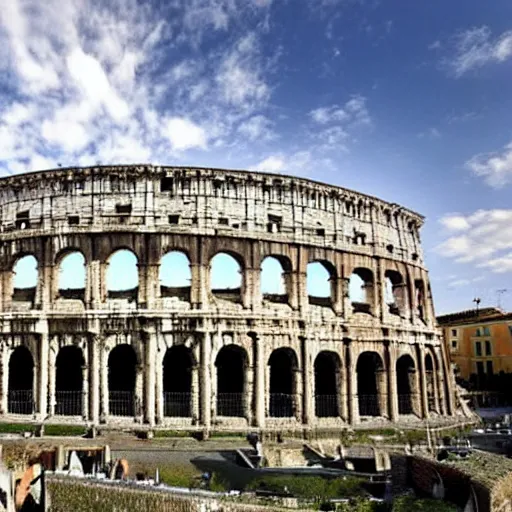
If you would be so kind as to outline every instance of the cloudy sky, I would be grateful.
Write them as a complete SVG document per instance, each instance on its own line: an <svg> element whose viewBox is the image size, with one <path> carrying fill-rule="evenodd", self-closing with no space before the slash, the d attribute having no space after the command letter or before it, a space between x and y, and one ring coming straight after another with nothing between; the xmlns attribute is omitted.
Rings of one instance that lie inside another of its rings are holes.
<svg viewBox="0 0 512 512"><path fill-rule="evenodd" d="M0 174L5 175L58 166L146 162L258 169L308 177L351 188L411 207L428 217L422 235L438 314L472 307L475 296L482 298L482 305L497 305L498 290L510 289L500 296L503 308L512 309L512 53L512 3L508 0L460 0L417 2L373 0L176 0L156 1L0 0Z"/></svg>

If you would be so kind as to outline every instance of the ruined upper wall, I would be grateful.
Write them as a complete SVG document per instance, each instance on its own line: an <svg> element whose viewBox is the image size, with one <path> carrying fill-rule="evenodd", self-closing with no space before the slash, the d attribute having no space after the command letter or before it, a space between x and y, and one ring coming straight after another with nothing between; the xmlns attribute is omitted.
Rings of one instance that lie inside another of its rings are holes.
<svg viewBox="0 0 512 512"><path fill-rule="evenodd" d="M300 178L279 175L241 171L183 167L165 167L145 165L58 169L0 178L0 203L1 239L8 240L21 236L35 236L43 229L46 234L91 231L129 230L202 233L211 235L217 233L234 237L266 239L319 246L401 260L422 266L423 262L419 233L424 217L398 205L353 191Z"/></svg>

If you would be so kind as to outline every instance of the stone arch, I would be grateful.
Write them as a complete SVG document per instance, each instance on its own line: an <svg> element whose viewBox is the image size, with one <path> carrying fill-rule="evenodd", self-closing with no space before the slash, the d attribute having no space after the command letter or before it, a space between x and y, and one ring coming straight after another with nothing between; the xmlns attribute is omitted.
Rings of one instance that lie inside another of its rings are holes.
<svg viewBox="0 0 512 512"><path fill-rule="evenodd" d="M296 413L297 375L298 369L298 360L295 351L287 346L273 350L268 361L270 373L269 391L270 397L269 412L271 417L294 417Z"/></svg>
<svg viewBox="0 0 512 512"><path fill-rule="evenodd" d="M414 360L410 354L403 354L396 362L397 385L398 403L398 410L399 414L406 415L414 413L414 405L416 398L416 370Z"/></svg>
<svg viewBox="0 0 512 512"><path fill-rule="evenodd" d="M360 354L358 358L356 367L357 377L357 389L359 412L360 416L382 416L385 410L383 400L385 396L386 384L386 378L383 361L380 355L375 352L368 351Z"/></svg>
<svg viewBox="0 0 512 512"><path fill-rule="evenodd" d="M315 387L315 413L317 417L340 417L340 412L341 369L341 361L339 356L336 352L330 351L322 351L317 356L314 363Z"/></svg>
<svg viewBox="0 0 512 512"><path fill-rule="evenodd" d="M417 317L424 322L426 319L426 300L425 285L423 279L415 279L414 284L414 288L416 312Z"/></svg>
<svg viewBox="0 0 512 512"><path fill-rule="evenodd" d="M190 417L192 409L192 374L195 364L193 354L191 349L185 345L173 345L166 350L162 363L163 367L164 412L164 416L173 417Z"/></svg>
<svg viewBox="0 0 512 512"><path fill-rule="evenodd" d="M243 276L242 272L243 268L241 257L234 253L223 251L215 254L210 261L210 288L214 297L238 303L242 303L242 296Z"/></svg>
<svg viewBox="0 0 512 512"><path fill-rule="evenodd" d="M136 255L132 250L124 248L120 248L111 253L107 261L106 275L107 295L107 299L123 299L129 302L136 302L137 300L139 282L138 267L138 259Z"/></svg>
<svg viewBox="0 0 512 512"><path fill-rule="evenodd" d="M137 411L136 402L137 355L133 347L128 344L119 344L110 351L108 358L108 379L109 401L109 414L117 416L135 416Z"/></svg>
<svg viewBox="0 0 512 512"><path fill-rule="evenodd" d="M385 301L387 305L389 313L396 315L403 315L406 307L406 284L401 274L395 270L385 270Z"/></svg>
<svg viewBox="0 0 512 512"><path fill-rule="evenodd" d="M85 300L86 276L86 261L82 252L74 249L66 252L56 259L58 266L58 297L69 299Z"/></svg>
<svg viewBox="0 0 512 512"><path fill-rule="evenodd" d="M291 285L290 280L292 267L289 259L283 256L267 255L262 261L260 269L260 280L261 292L264 300L271 302L282 303L288 303Z"/></svg>
<svg viewBox="0 0 512 512"><path fill-rule="evenodd" d="M308 263L306 271L306 283L309 303L321 306L331 306L334 301L334 292L336 277L336 272L335 268L330 262L323 260L316 260Z"/></svg>
<svg viewBox="0 0 512 512"><path fill-rule="evenodd" d="M350 277L349 284L349 297L353 308L353 312L371 313L374 301L374 278L373 273L369 268L357 267L353 271Z"/></svg>
<svg viewBox="0 0 512 512"><path fill-rule="evenodd" d="M21 345L14 349L9 359L8 392L8 412L15 414L32 414L34 410L34 361L30 350L25 346ZM41 412L46 413L46 411Z"/></svg>
<svg viewBox="0 0 512 512"><path fill-rule="evenodd" d="M245 349L235 344L230 344L222 347L218 353L215 362L217 378L217 416L241 417L245 416L245 393L247 385L247 371L248 357Z"/></svg>
<svg viewBox="0 0 512 512"><path fill-rule="evenodd" d="M55 366L56 370L55 391L55 397L56 401L55 408L55 414L60 415L69 415L78 416L83 414L83 369L85 362L82 351L78 346L71 345L62 347L57 354Z"/></svg>
<svg viewBox="0 0 512 512"><path fill-rule="evenodd" d="M36 296L36 291L39 279L38 261L34 255L30 254L26 254L17 258L13 266L12 273L13 271L13 287L12 300L16 302L27 302L32 304L33 307Z"/></svg>
<svg viewBox="0 0 512 512"><path fill-rule="evenodd" d="M160 297L177 297L187 302L190 302L191 286L192 277L191 273L190 260L188 256L184 251L176 250L171 250L164 255L160 262L159 276L160 288Z"/></svg>

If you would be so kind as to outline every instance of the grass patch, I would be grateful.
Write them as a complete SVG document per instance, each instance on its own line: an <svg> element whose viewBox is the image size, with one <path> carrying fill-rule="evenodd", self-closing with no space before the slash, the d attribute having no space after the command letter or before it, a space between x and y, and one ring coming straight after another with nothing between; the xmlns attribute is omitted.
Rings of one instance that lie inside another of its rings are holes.
<svg viewBox="0 0 512 512"><path fill-rule="evenodd" d="M173 467L159 468L160 480L167 485L190 488L194 488L199 487L201 473L193 468L191 467L181 466L183 467Z"/></svg>
<svg viewBox="0 0 512 512"><path fill-rule="evenodd" d="M86 429L84 426L76 425L53 425L49 424L44 426L44 435L49 436L82 436L86 433Z"/></svg>
<svg viewBox="0 0 512 512"><path fill-rule="evenodd" d="M238 432L220 431L215 431L217 432L212 432L210 436L213 439L225 439L246 440L246 435L243 434Z"/></svg>
<svg viewBox="0 0 512 512"><path fill-rule="evenodd" d="M432 499L419 499L413 496L400 496L402 497L395 498L393 502L392 512L408 512L412 511L429 512L456 512L460 509L454 505L444 501Z"/></svg>
<svg viewBox="0 0 512 512"><path fill-rule="evenodd" d="M35 426L34 424L24 424L4 423L0 423L0 433L15 434L21 434L28 431L33 433Z"/></svg>
<svg viewBox="0 0 512 512"><path fill-rule="evenodd" d="M154 433L154 438L192 438L190 432L181 430L155 430Z"/></svg>

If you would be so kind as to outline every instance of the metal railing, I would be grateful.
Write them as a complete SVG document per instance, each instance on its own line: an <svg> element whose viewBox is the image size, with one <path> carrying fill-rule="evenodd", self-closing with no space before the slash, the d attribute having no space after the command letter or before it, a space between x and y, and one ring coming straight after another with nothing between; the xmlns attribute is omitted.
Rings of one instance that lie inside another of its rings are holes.
<svg viewBox="0 0 512 512"><path fill-rule="evenodd" d="M219 393L217 396L217 415L220 416L237 417L241 417L245 416L245 402L243 393Z"/></svg>
<svg viewBox="0 0 512 512"><path fill-rule="evenodd" d="M295 416L295 396L290 394L276 393L270 393L270 397L269 410L271 417L291 417Z"/></svg>
<svg viewBox="0 0 512 512"><path fill-rule="evenodd" d="M337 395L325 395L315 395L315 413L317 417L339 417L339 403Z"/></svg>
<svg viewBox="0 0 512 512"><path fill-rule="evenodd" d="M109 414L116 416L135 416L135 397L134 392L130 391L109 391Z"/></svg>
<svg viewBox="0 0 512 512"><path fill-rule="evenodd" d="M8 390L8 412L14 414L33 414L35 408L33 392L32 390Z"/></svg>
<svg viewBox="0 0 512 512"><path fill-rule="evenodd" d="M378 394L359 394L358 396L359 412L360 416L380 416L381 414L380 399Z"/></svg>
<svg viewBox="0 0 512 512"><path fill-rule="evenodd" d="M413 414L413 406L414 394L398 394L398 410L399 414L404 415Z"/></svg>
<svg viewBox="0 0 512 512"><path fill-rule="evenodd" d="M164 416L169 417L191 417L191 393L183 392L164 392Z"/></svg>
<svg viewBox="0 0 512 512"><path fill-rule="evenodd" d="M55 395L56 402L55 407L55 415L65 415L78 416L82 415L83 407L83 391L76 391L56 390Z"/></svg>

